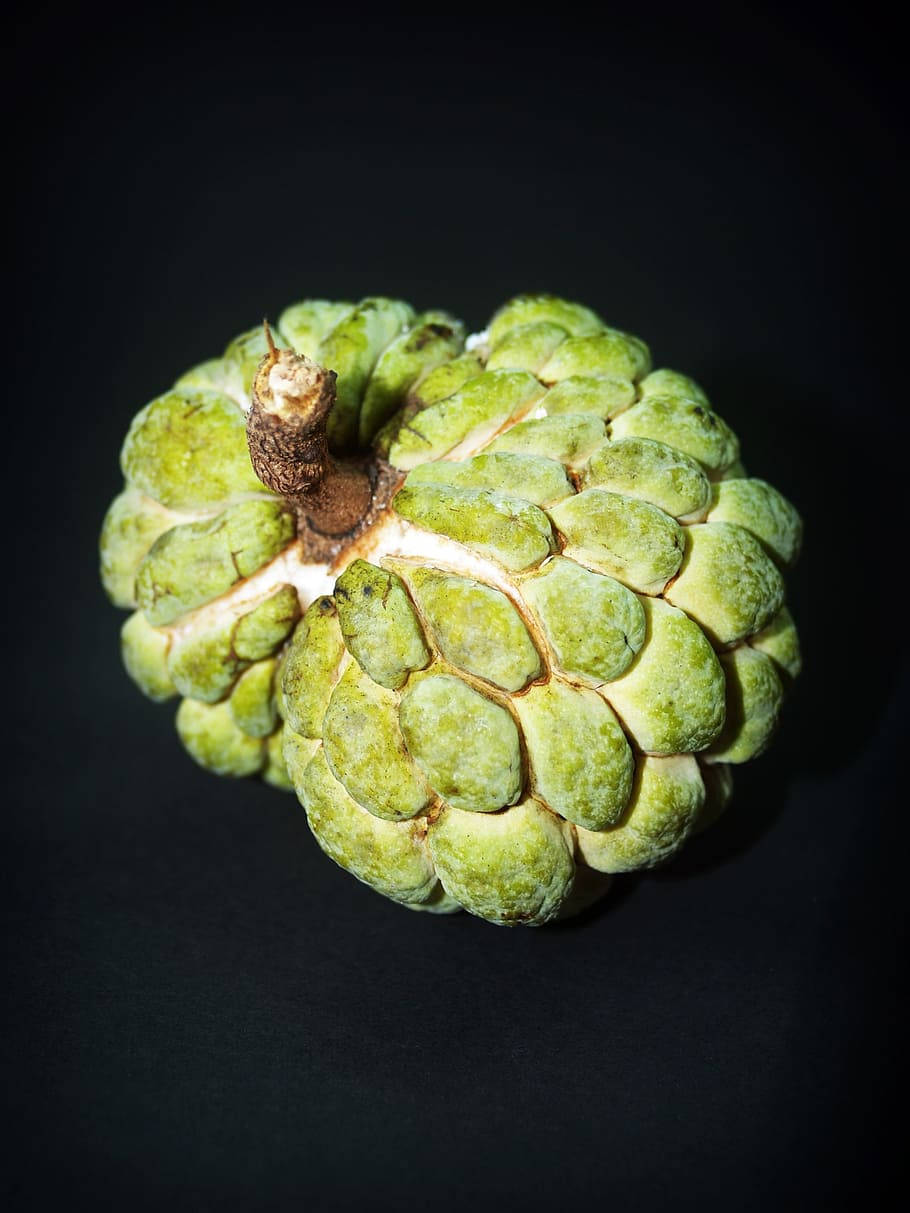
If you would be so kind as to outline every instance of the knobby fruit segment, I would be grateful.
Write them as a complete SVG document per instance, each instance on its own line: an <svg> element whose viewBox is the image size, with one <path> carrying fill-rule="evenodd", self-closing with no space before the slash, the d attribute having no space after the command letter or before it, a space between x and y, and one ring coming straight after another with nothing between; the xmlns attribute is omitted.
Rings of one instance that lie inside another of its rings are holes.
<svg viewBox="0 0 910 1213"><path fill-rule="evenodd" d="M497 924L540 924L580 910L605 893L614 875L661 865L728 808L734 769L766 750L801 662L797 629L786 603L784 574L797 558L802 536L798 512L774 486L744 473L737 437L696 382L680 371L653 366L649 347L583 305L540 293L510 299L474 337L450 314L375 295L357 303L308 298L283 310L276 325L249 329L141 410L130 425L120 461L126 484L109 509L101 534L101 579L113 603L132 611L120 634L126 671L149 698L180 698L176 730L192 758L207 770L236 777L259 774L273 786L296 792L320 848L359 880L406 907L444 914L461 908Z"/></svg>

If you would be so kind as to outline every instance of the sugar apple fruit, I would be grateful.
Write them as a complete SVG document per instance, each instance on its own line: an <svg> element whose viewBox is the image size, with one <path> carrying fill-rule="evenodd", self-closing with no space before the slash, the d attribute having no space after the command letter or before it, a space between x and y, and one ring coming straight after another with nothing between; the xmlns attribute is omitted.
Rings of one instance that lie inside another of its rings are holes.
<svg viewBox="0 0 910 1213"><path fill-rule="evenodd" d="M731 770L764 750L801 657L780 571L797 557L801 526L795 508L768 482L745 475L736 436L693 380L675 370L654 369L644 342L607 325L589 308L544 294L512 299L472 338L451 315L376 296L355 304L308 300L286 309L275 326L246 332L137 413L122 448L125 489L109 508L101 536L101 577L114 603L134 610L121 631L126 670L151 699L179 697L178 735L195 761L219 775L253 775L297 792L321 849L359 879L406 907L441 912L462 908L498 924L538 924L581 908L605 891L612 875L660 865L723 810L732 792Z"/></svg>

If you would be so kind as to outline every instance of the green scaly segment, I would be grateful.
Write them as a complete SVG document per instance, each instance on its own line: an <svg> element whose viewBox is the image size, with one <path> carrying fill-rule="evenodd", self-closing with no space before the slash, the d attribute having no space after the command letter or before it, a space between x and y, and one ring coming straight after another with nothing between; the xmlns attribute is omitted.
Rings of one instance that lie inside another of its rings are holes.
<svg viewBox="0 0 910 1213"><path fill-rule="evenodd" d="M462 460L440 460L416 466L407 477L410 489L423 484L448 485L472 489L483 489L520 498L536 506L545 507L572 495L575 491L562 464L555 459L501 451L490 451Z"/></svg>
<svg viewBox="0 0 910 1213"><path fill-rule="evenodd" d="M541 406L551 418L564 414L581 415L591 415L605 421L610 420L636 401L636 387L632 380L624 377L605 375L598 377L572 375L563 379L550 388L544 397Z"/></svg>
<svg viewBox="0 0 910 1213"><path fill-rule="evenodd" d="M553 416L535 417L519 422L494 439L489 449L494 452L506 452L556 459L572 468L582 466L593 451L603 442L606 432L604 423L596 416L585 414L558 414Z"/></svg>
<svg viewBox="0 0 910 1213"><path fill-rule="evenodd" d="M442 572L417 564L386 559L386 563L397 569L417 605L427 633L446 661L461 670L486 680L507 691L519 691L543 672L540 656L518 610L504 593L483 583L451 573Z"/></svg>
<svg viewBox="0 0 910 1213"><path fill-rule="evenodd" d="M482 371L450 396L426 407L401 428L389 451L389 460L396 468L407 470L425 462L440 459L462 444L476 442L483 445L503 425L526 410L543 395L543 388L536 378L528 372L514 370Z"/></svg>
<svg viewBox="0 0 910 1213"><path fill-rule="evenodd" d="M553 677L546 684L533 687L514 702L529 756L531 787L540 800L565 819L594 830L612 825L624 810L630 793L634 762L632 752L616 717L606 701L593 691L572 686Z"/></svg>
<svg viewBox="0 0 910 1213"><path fill-rule="evenodd" d="M760 755L767 747L776 728L783 701L783 687L772 658L748 645L742 645L719 657L724 670L726 693L726 711L724 728L707 753L711 761L736 764L745 762Z"/></svg>
<svg viewBox="0 0 910 1213"><path fill-rule="evenodd" d="M202 702L215 703L227 696L239 676L255 661L274 654L290 634L299 616L299 603L294 586L281 586L261 602L240 617L215 615L211 620L201 620L198 626L177 632L169 648L167 661L170 678L179 693Z"/></svg>
<svg viewBox="0 0 910 1213"><path fill-rule="evenodd" d="M454 485L424 484L413 485L406 483L393 500L393 507L401 517L426 529L447 537L493 560L511 572L518 572L536 565L553 551L555 543L552 527L546 513L522 498L483 489L470 489Z"/></svg>
<svg viewBox="0 0 910 1213"><path fill-rule="evenodd" d="M645 642L645 612L635 594L613 578L590 571L570 559L555 556L520 583L522 596L534 613L551 647L556 663L562 670L591 685L599 685L619 677L629 666Z"/></svg>
<svg viewBox="0 0 910 1213"><path fill-rule="evenodd" d="M550 516L566 540L565 553L584 565L615 578L635 590L658 594L678 571L683 558L684 543L682 530L677 523L662 511L646 502L596 488L588 488L550 508Z"/></svg>
<svg viewBox="0 0 910 1213"><path fill-rule="evenodd" d="M789 685L799 674L802 668L802 660L799 639L795 622L788 608L784 605L765 627L749 638L750 646L767 655L774 663L778 673L785 685Z"/></svg>
<svg viewBox="0 0 910 1213"><path fill-rule="evenodd" d="M247 447L244 415L232 398L214 391L185 388L173 390L154 400L137 414L130 426L121 454L121 468L127 484L167 508L178 510L211 507L238 495L268 492L253 472Z"/></svg>
<svg viewBox="0 0 910 1213"><path fill-rule="evenodd" d="M430 673L413 681L401 699L400 725L409 751L436 793L452 806L479 812L494 812L518 800L522 784L521 754L518 728L508 711L457 677L447 673Z"/></svg>
<svg viewBox="0 0 910 1213"><path fill-rule="evenodd" d="M402 904L446 910L459 908L456 903L443 904L436 871L425 840L425 830L413 822L384 820L363 809L334 777L322 749L311 751L292 735L286 746L287 765L299 796L306 803L309 825L320 846L336 863L385 896Z"/></svg>
<svg viewBox="0 0 910 1213"><path fill-rule="evenodd" d="M278 718L273 689L277 660L273 658L255 663L240 676L235 685L228 701L232 717L239 728L250 737L267 738L276 730Z"/></svg>
<svg viewBox="0 0 910 1213"><path fill-rule="evenodd" d="M736 461L739 455L739 443L736 436L719 416L702 403L682 397L666 395L646 395L637 403L618 415L611 424L611 437L615 439L631 437L648 438L661 442L693 458L710 474L721 473Z"/></svg>
<svg viewBox="0 0 910 1213"><path fill-rule="evenodd" d="M156 540L181 521L181 516L161 505L134 488L127 488L114 499L105 516L100 539L101 581L113 605L131 609L136 606L136 576L143 559Z"/></svg>
<svg viewBox="0 0 910 1213"><path fill-rule="evenodd" d="M722 667L704 632L688 615L658 598L639 596L646 623L646 639L625 673L610 683L606 693L609 701L619 714L627 731L642 752L661 755L700 751L710 745L720 733L725 719L725 682Z"/></svg>
<svg viewBox="0 0 910 1213"><path fill-rule="evenodd" d="M775 488L764 480L753 478L730 478L713 486L710 509L706 521L736 524L749 532L762 546L768 555L780 566L792 565L798 554L802 532L801 520L794 506Z"/></svg>
<svg viewBox="0 0 910 1213"><path fill-rule="evenodd" d="M712 500L712 487L700 465L693 459L671 446L646 438L631 437L606 442L593 451L584 469L582 480L585 488L598 488L648 502L673 518L686 521L702 520Z"/></svg>
<svg viewBox="0 0 910 1213"><path fill-rule="evenodd" d="M335 583L335 597L342 636L353 657L375 682L388 689L397 689L404 684L412 671L424 668L430 660L430 652L425 643L419 621L401 579L394 573L374 566L363 560L355 560Z"/></svg>
<svg viewBox="0 0 910 1213"><path fill-rule="evenodd" d="M355 662L351 662L333 691L323 720L322 735L327 761L334 775L360 805L377 816L392 820L408 819L417 815L429 805L433 796L415 760L414 748L406 744L405 719L399 720L398 699L394 694L374 682Z"/></svg>
<svg viewBox="0 0 910 1213"><path fill-rule="evenodd" d="M763 629L783 606L784 586L782 576L759 542L747 531L734 523L712 522L685 527L685 555L679 569L679 574L665 595L669 602L685 611L698 622L713 643L724 646L738 642Z"/></svg>
<svg viewBox="0 0 910 1213"><path fill-rule="evenodd" d="M254 499L232 506L212 519L175 526L158 537L140 564L136 579L136 595L138 604L152 625L170 624L182 615L225 594L236 585L251 576L286 548L296 532L293 514L279 501Z"/></svg>
<svg viewBox="0 0 910 1213"><path fill-rule="evenodd" d="M577 844L580 857L595 870L611 874L653 868L664 862L676 853L696 827L705 799L705 789L698 764L689 754L669 757L644 756L638 763L632 792L622 817L609 828L595 831L580 827L577 831Z"/></svg>
<svg viewBox="0 0 910 1213"><path fill-rule="evenodd" d="M498 925L539 924L557 918L574 885L575 869L571 841L557 818L531 797L503 813L483 815L450 807L428 827L428 843L435 869L447 894L461 907Z"/></svg>
<svg viewBox="0 0 910 1213"><path fill-rule="evenodd" d="M319 365L335 371L338 376L336 401L328 418L327 431L331 447L338 452L350 451L356 447L360 428L360 411L372 372L383 352L415 317L413 309L402 301L375 297L363 300L321 340L315 354L315 360Z"/></svg>

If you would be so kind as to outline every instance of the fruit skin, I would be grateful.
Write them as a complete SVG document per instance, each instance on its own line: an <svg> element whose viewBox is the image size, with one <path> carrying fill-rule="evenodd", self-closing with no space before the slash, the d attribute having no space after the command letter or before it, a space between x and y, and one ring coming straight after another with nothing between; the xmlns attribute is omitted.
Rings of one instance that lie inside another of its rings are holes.
<svg viewBox="0 0 910 1213"><path fill-rule="evenodd" d="M262 777L298 794L317 842L334 861L385 896L410 908L444 914L461 908L497 924L540 924L576 911L605 892L613 875L663 864L727 808L733 770L767 748L802 658L782 574L798 555L802 528L795 508L767 481L745 476L736 436L695 382L677 370L654 369L645 343L606 324L588 307L545 295L524 295L507 302L466 350L460 321L378 296L353 304L309 299L282 312L273 339L339 375L326 427L337 466L384 468L386 495L351 533L324 539L295 498L284 499L256 478L246 445L246 410L276 357L262 330L241 334L220 358L196 366L134 418L121 455L126 486L108 511L101 538L102 580L113 602L133 610L121 633L125 666L145 694L158 701L181 695L176 727L191 757L216 774Z"/></svg>

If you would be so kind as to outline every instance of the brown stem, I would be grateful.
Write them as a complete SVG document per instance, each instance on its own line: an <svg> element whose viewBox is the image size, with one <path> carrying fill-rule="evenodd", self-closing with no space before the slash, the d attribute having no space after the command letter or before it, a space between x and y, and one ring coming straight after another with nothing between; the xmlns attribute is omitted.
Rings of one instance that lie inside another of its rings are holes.
<svg viewBox="0 0 910 1213"><path fill-rule="evenodd" d="M270 353L263 359L253 383L252 403L247 422L247 438L253 468L260 481L289 500L308 527L324 536L339 537L350 533L370 510L374 490L368 469L361 464L337 462L329 452L326 434L326 420L335 400L336 374L289 350L277 350L267 324L264 325Z"/></svg>

